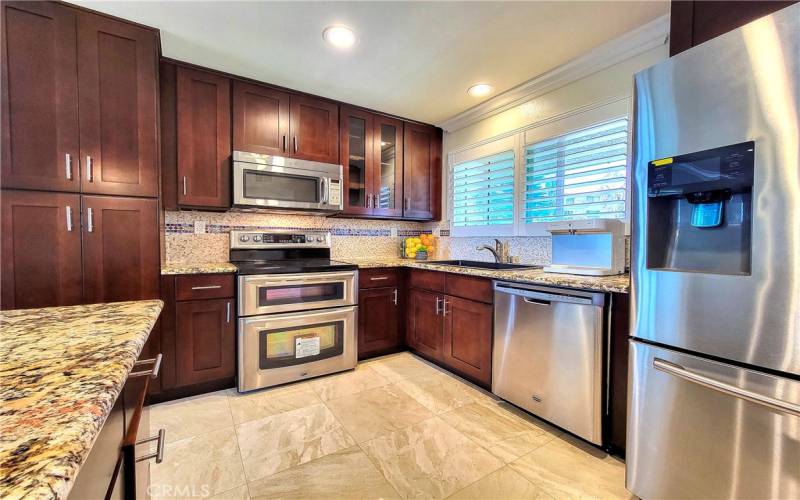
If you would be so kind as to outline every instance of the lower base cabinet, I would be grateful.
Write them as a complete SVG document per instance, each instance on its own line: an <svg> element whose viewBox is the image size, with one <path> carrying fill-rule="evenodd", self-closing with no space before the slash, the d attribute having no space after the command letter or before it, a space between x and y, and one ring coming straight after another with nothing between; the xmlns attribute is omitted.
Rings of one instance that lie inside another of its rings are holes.
<svg viewBox="0 0 800 500"><path fill-rule="evenodd" d="M149 393L151 402L160 402L233 387L235 383L236 363L236 309L234 276L230 274L195 274L191 275L166 275L161 277L161 298L164 302L162 314L149 342L163 353L161 384L152 384Z"/></svg>
<svg viewBox="0 0 800 500"><path fill-rule="evenodd" d="M358 357L361 359L385 353L397 348L402 343L399 334L400 313L399 292L397 287L380 287L376 288L360 289L359 294L358 341Z"/></svg>
<svg viewBox="0 0 800 500"><path fill-rule="evenodd" d="M410 348L451 370L487 388L491 386L493 327L493 312L491 286L491 280L447 274L443 280L427 271L420 272L413 271L410 280L412 286L408 292L407 343Z"/></svg>
<svg viewBox="0 0 800 500"><path fill-rule="evenodd" d="M235 373L235 328L233 314L233 298L229 299L200 300L177 303L176 367L177 381L178 385L189 385L232 377Z"/></svg>
<svg viewBox="0 0 800 500"><path fill-rule="evenodd" d="M446 365L484 385L490 386L492 373L493 313L493 305L445 295L443 302L444 333L443 337L442 360Z"/></svg>

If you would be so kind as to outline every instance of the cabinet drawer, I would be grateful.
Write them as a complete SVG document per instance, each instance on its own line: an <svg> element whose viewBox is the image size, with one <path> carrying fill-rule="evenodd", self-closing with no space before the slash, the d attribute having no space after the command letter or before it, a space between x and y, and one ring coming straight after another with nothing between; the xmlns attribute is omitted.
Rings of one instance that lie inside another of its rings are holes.
<svg viewBox="0 0 800 500"><path fill-rule="evenodd" d="M217 274L211 275L208 274L204 275L190 275L178 276L176 279L176 300L181 301L202 299L223 298L229 298L234 296L234 276L230 274Z"/></svg>
<svg viewBox="0 0 800 500"><path fill-rule="evenodd" d="M363 289L367 288L388 287L393 287L397 286L398 279L397 276L397 271L394 269L380 268L374 269L365 269L359 271L359 288Z"/></svg>
<svg viewBox="0 0 800 500"><path fill-rule="evenodd" d="M492 282L490 279L456 274L447 274L445 281L445 292L449 295L477 301L487 303L493 303L493 293Z"/></svg>
<svg viewBox="0 0 800 500"><path fill-rule="evenodd" d="M445 273L435 271L419 270L414 269L410 273L409 283L411 287L429 290L436 292L443 292L445 287Z"/></svg>

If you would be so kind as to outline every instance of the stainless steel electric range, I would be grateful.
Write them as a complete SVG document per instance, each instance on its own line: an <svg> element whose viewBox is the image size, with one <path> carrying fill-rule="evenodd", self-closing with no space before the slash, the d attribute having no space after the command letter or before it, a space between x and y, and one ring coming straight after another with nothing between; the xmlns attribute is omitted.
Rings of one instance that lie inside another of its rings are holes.
<svg viewBox="0 0 800 500"><path fill-rule="evenodd" d="M231 231L230 261L237 265L238 307L238 391L243 392L354 368L357 361L356 337L357 327L357 265L330 260L330 233L322 231L290 231Z"/></svg>

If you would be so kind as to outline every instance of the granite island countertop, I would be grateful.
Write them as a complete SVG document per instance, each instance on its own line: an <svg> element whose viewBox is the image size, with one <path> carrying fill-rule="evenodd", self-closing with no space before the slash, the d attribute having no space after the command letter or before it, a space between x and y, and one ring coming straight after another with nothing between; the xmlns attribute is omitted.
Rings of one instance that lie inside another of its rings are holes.
<svg viewBox="0 0 800 500"><path fill-rule="evenodd" d="M555 286L594 291L624 293L628 293L630 286L630 277L628 273L614 276L586 276L545 272L541 269L495 270L437 264L430 262L398 258L376 258L362 259L336 258L334 259L356 264L360 269L390 267L405 267L468 275L533 284ZM167 263L162 266L161 275L180 274L204 274L209 273L236 272L236 266L231 263L195 263L177 264Z"/></svg>
<svg viewBox="0 0 800 500"><path fill-rule="evenodd" d="M82 465L113 406L163 307L161 300L139 301L6 311L0 312L0 442L0 499L61 499L66 498Z"/></svg>

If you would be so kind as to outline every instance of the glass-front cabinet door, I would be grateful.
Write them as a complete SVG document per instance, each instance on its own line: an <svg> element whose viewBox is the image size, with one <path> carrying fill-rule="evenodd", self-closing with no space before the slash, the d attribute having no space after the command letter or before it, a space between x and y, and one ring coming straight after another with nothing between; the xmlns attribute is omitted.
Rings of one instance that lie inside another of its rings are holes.
<svg viewBox="0 0 800 500"><path fill-rule="evenodd" d="M341 116L341 160L344 171L344 209L345 213L362 214L371 214L374 199L371 186L372 180L373 146L373 117L370 113L350 108L343 108Z"/></svg>
<svg viewBox="0 0 800 500"><path fill-rule="evenodd" d="M388 216L401 216L402 212L403 146L402 142L403 132L403 122L387 117L376 116L374 124L374 137L373 204L373 214Z"/></svg>

